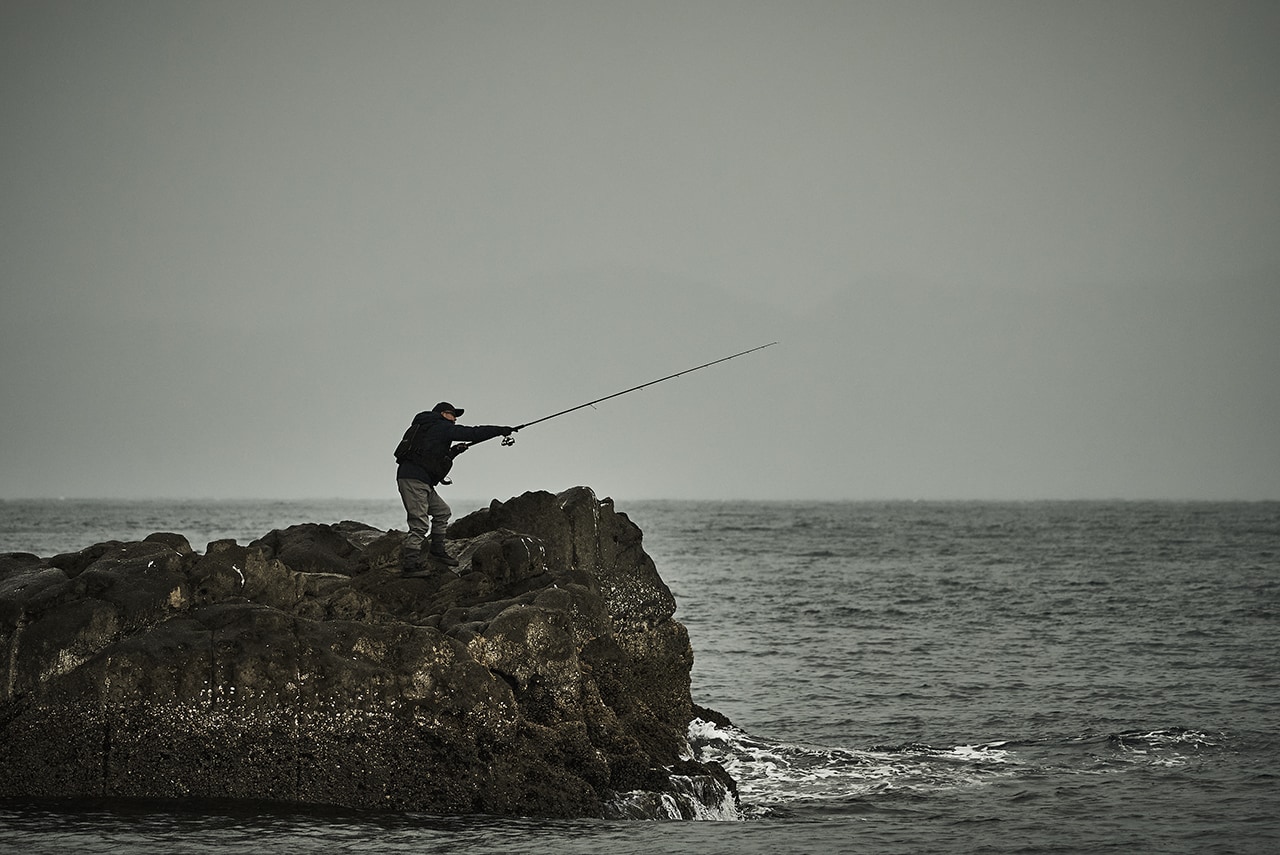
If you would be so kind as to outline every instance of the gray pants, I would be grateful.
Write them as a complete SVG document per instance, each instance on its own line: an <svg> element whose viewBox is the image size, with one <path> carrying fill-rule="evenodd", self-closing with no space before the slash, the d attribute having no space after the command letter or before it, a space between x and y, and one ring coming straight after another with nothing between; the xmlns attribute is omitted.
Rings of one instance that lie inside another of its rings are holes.
<svg viewBox="0 0 1280 855"><path fill-rule="evenodd" d="M397 484L406 511L409 533L405 541L404 550L413 553L420 552L429 532L440 537L444 537L451 515L451 508L431 485L415 479L398 479Z"/></svg>

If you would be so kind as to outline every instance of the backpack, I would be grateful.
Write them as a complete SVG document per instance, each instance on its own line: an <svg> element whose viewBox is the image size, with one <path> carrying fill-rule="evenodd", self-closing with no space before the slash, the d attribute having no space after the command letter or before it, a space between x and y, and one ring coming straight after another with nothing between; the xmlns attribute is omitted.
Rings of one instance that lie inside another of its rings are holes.
<svg viewBox="0 0 1280 855"><path fill-rule="evenodd" d="M395 449L395 458L398 463L411 463L419 466L426 471L432 484L444 482L453 464L453 457L429 451L424 446L425 434L421 423L414 423L406 431L402 439Z"/></svg>

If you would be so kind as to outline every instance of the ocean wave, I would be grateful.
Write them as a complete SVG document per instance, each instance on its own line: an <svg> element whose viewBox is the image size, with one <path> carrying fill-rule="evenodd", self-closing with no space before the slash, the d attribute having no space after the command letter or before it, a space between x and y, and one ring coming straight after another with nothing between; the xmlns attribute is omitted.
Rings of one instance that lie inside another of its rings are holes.
<svg viewBox="0 0 1280 855"><path fill-rule="evenodd" d="M949 788L980 786L1010 773L1011 756L1001 742L940 747L917 743L859 750L790 744L759 739L737 728L695 719L689 729L690 746L698 760L719 762L737 782L744 818L758 818L799 807L846 801L867 795L889 792L926 793Z"/></svg>
<svg viewBox="0 0 1280 855"><path fill-rule="evenodd" d="M1047 775L1107 775L1139 767L1184 766L1203 753L1225 750L1225 736L1191 728L1175 727L1130 730L1116 733L979 742L941 746L915 742L856 749L825 747L777 742L756 737L736 727L695 719L689 727L689 743L697 760L719 762L737 782L742 817L750 819L841 805L888 794L924 797L943 791L976 789L1013 778L1033 779Z"/></svg>

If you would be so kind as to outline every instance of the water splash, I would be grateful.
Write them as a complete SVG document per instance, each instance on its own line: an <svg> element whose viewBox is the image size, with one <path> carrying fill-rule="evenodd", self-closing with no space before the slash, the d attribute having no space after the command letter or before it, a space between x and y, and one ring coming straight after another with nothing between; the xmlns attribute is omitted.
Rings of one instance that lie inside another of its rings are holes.
<svg viewBox="0 0 1280 855"><path fill-rule="evenodd" d="M741 730L695 719L689 729L690 743L698 760L718 762L737 780L744 818L762 817L797 806L847 802L863 795L893 791L924 793L951 788L980 786L1014 773L1017 762L1001 742L939 748L919 743L855 750L774 743L751 736Z"/></svg>
<svg viewBox="0 0 1280 855"><path fill-rule="evenodd" d="M622 794L605 806L605 818L627 820L666 820L739 821L743 818L733 794L720 782L709 776L688 776L674 775L669 778L671 790L667 792L634 791Z"/></svg>

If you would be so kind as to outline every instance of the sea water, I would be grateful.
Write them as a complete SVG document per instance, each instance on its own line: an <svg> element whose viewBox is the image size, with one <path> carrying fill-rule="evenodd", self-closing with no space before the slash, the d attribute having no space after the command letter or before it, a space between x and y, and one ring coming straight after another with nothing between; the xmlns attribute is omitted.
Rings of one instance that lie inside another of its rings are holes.
<svg viewBox="0 0 1280 855"><path fill-rule="evenodd" d="M1271 853L1280 846L1280 503L792 503L617 502L644 531L644 546L675 595L694 649L693 699L731 719L731 725L695 720L688 735L695 754L721 762L739 782L740 806L706 821L567 821L365 813L249 803L175 804L150 802L0 803L0 852L51 853L358 852L841 852L1080 852ZM405 528L397 501L378 502L0 502L0 551L65 552L107 539L132 540L158 529L185 533L196 548L228 536L243 542L287 524L355 519L383 528ZM459 514L485 503L453 502Z"/></svg>

